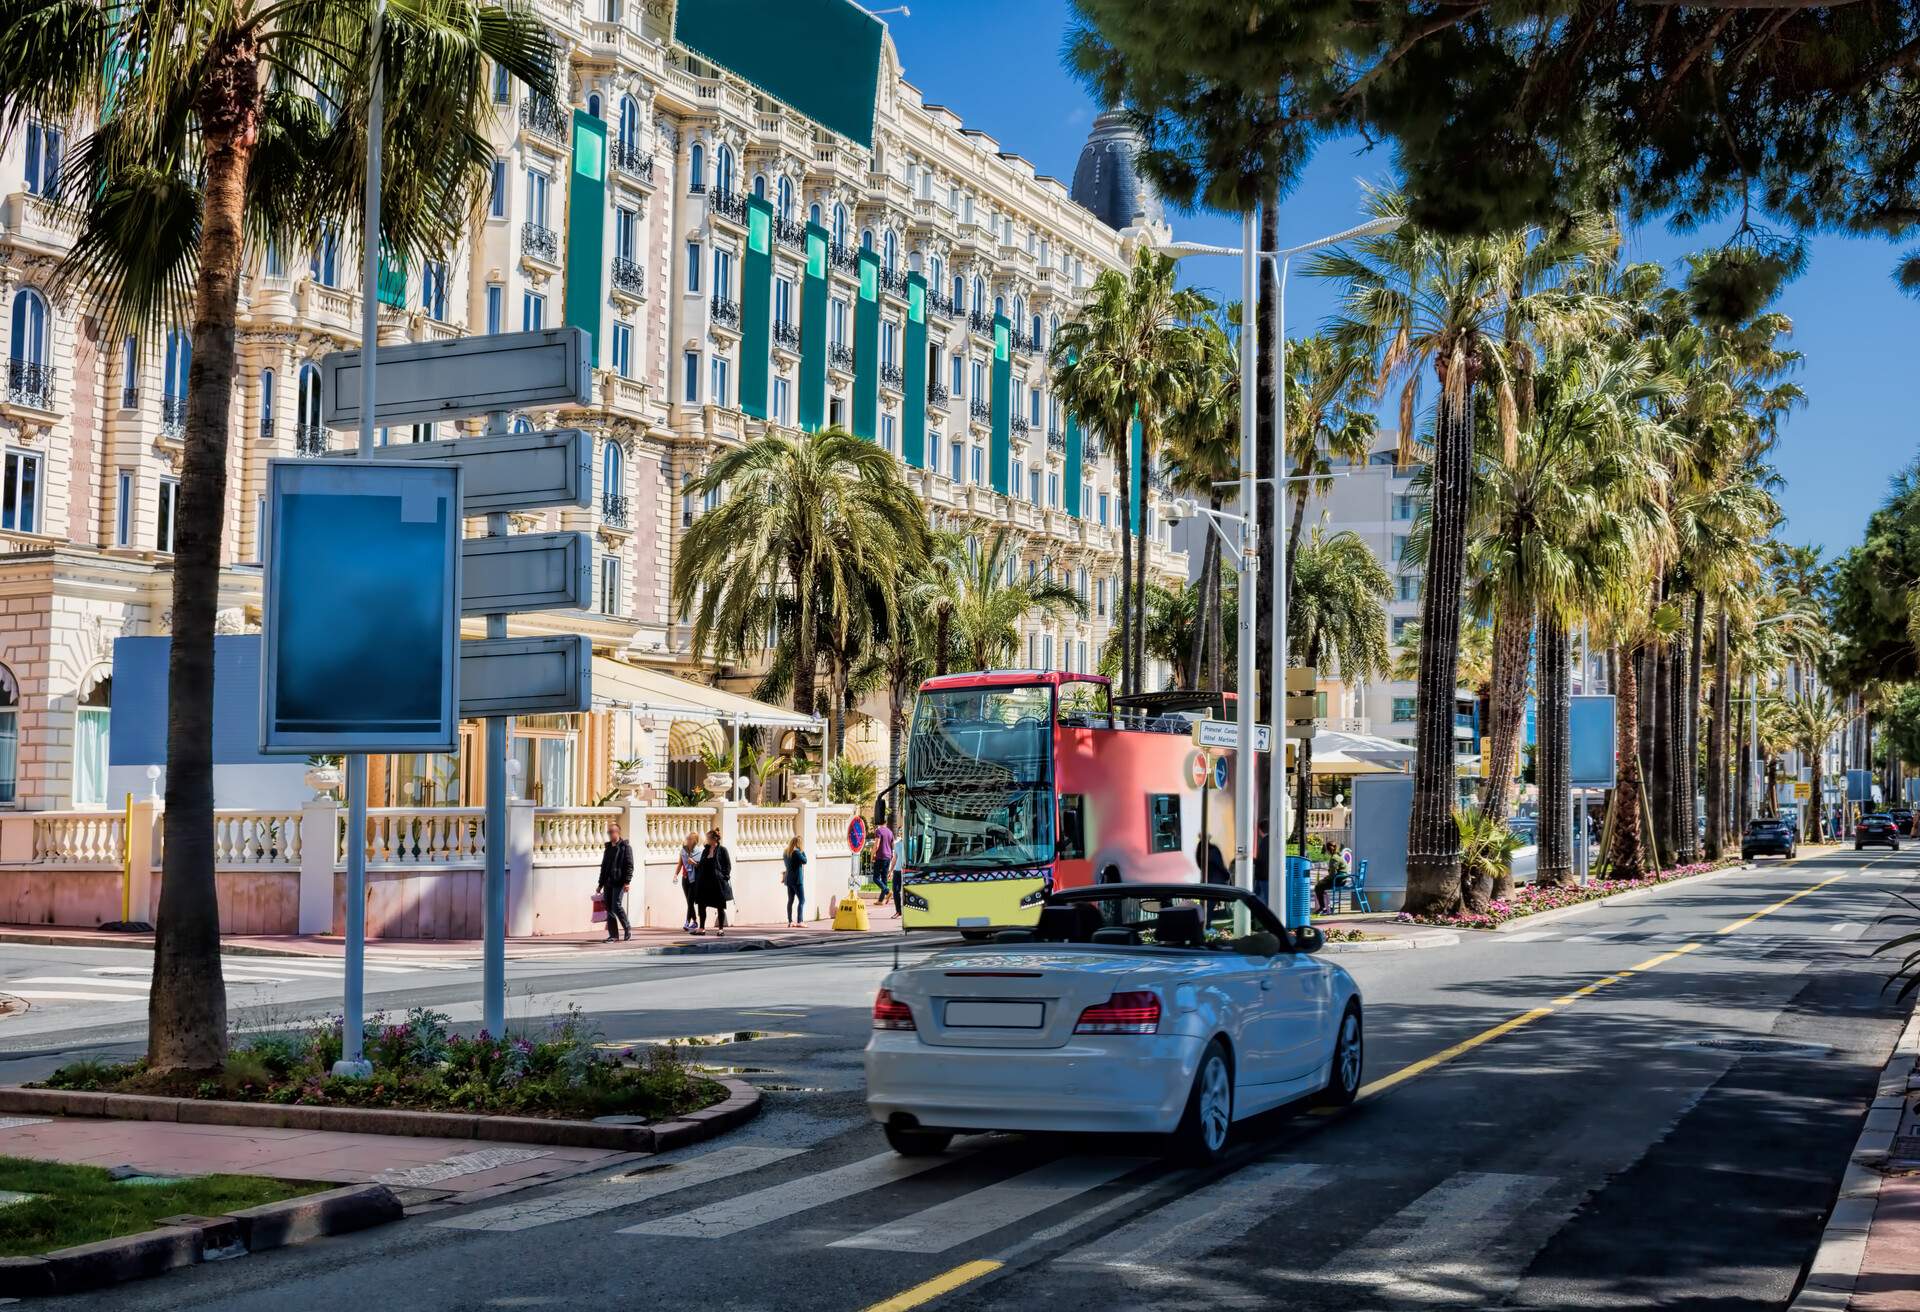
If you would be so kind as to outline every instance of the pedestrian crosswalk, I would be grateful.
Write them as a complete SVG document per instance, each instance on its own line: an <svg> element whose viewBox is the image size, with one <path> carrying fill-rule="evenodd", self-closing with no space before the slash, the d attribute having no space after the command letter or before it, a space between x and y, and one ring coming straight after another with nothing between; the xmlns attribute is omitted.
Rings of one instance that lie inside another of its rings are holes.
<svg viewBox="0 0 1920 1312"><path fill-rule="evenodd" d="M18 974L0 981L0 994L32 1003L146 1003L150 987L152 964L83 967L76 971L70 962L49 969L48 973ZM280 986L342 981L345 969L343 959L327 957L278 957L235 955L221 958L222 975L229 994L245 1000ZM430 972L457 973L478 970L478 963L469 959L421 956L410 953L383 954L369 951L365 968L370 977L412 976Z"/></svg>

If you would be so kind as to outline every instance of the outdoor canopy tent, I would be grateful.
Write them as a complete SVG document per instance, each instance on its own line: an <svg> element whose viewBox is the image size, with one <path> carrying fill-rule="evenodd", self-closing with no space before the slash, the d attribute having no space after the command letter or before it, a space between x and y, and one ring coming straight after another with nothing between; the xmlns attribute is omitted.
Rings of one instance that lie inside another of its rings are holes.
<svg viewBox="0 0 1920 1312"><path fill-rule="evenodd" d="M1411 745L1375 736L1333 731L1319 731L1312 738L1312 766L1315 774L1347 775L1400 772L1415 754Z"/></svg>
<svg viewBox="0 0 1920 1312"><path fill-rule="evenodd" d="M733 775L738 778L739 729L746 727L769 727L818 732L824 730L824 720L659 671L596 655L593 661L593 700L597 707L627 711L633 716L667 722L670 751L676 759L690 759L721 745L720 729L730 726L734 757Z"/></svg>

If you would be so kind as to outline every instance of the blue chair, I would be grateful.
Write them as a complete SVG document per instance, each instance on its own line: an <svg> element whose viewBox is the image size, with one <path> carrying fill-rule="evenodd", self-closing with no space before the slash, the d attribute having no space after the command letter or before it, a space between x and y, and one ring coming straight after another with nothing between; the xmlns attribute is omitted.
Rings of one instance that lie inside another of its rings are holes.
<svg viewBox="0 0 1920 1312"><path fill-rule="evenodd" d="M1366 891L1366 880L1369 860L1362 858L1357 861L1352 877L1352 889L1355 911L1371 912L1372 910Z"/></svg>

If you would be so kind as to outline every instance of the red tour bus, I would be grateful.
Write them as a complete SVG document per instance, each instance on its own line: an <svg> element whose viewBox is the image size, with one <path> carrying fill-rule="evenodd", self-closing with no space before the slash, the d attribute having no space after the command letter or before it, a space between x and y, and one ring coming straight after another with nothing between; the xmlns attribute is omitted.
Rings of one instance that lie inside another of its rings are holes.
<svg viewBox="0 0 1920 1312"><path fill-rule="evenodd" d="M935 677L921 685L909 734L898 815L904 927L975 931L1034 924L1048 891L1093 883L1195 881L1201 876L1196 851L1203 829L1231 865L1234 843L1234 780L1221 789L1202 779L1188 718L1116 712L1107 679L1092 675L1036 671L996 671Z"/></svg>

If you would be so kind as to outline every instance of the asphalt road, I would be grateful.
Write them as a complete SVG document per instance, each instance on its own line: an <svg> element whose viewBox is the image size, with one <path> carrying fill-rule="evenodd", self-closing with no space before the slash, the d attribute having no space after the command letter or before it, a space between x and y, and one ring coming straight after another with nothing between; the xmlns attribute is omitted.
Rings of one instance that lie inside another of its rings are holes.
<svg viewBox="0 0 1920 1312"><path fill-rule="evenodd" d="M549 999L578 1001L615 1040L706 1033L750 1024L767 1037L706 1051L769 1089L767 1111L744 1131L614 1176L415 1217L378 1231L176 1273L69 1303L77 1307L259 1312L344 1306L414 1310L623 1306L637 1301L729 1310L1083 1309L1504 1307L1749 1309L1784 1306L1813 1250L1900 1019L1866 950L1889 931L1872 923L1920 869L1920 854L1842 854L1684 884L1514 934L1475 936L1452 948L1343 957L1368 997L1367 1094L1342 1115L1277 1114L1245 1129L1233 1161L1207 1172L1162 1165L1149 1142L998 1136L964 1140L938 1161L894 1159L862 1114L859 1053L874 985L893 957L887 944L611 965L565 977L528 962L520 980L530 1014ZM470 981L404 981L378 999L390 1007L472 994ZM59 1046L69 1054L126 1038L83 1022ZM47 1055L0 1051L0 1078L16 1078ZM15 977L13 949L0 948L0 979Z"/></svg>

